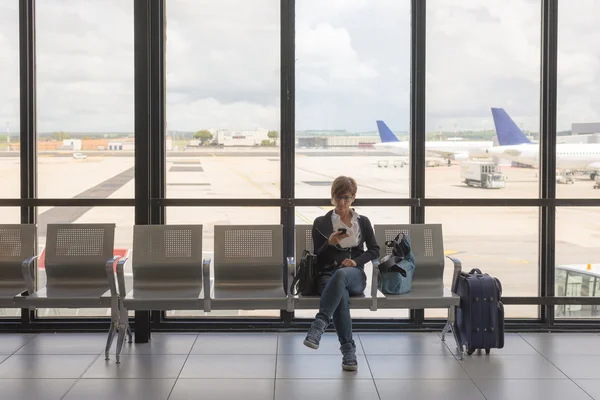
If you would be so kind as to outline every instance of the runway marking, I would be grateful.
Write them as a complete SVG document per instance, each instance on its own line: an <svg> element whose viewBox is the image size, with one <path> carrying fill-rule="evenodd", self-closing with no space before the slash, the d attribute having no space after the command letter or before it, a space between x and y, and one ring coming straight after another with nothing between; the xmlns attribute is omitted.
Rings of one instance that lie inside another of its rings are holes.
<svg viewBox="0 0 600 400"><path fill-rule="evenodd" d="M312 225L313 221L311 221L303 215L300 213L296 211L295 214L307 223Z"/></svg>
<svg viewBox="0 0 600 400"><path fill-rule="evenodd" d="M455 255L455 254L459 253L459 251L453 250L445 250L444 253L445 256Z"/></svg>
<svg viewBox="0 0 600 400"><path fill-rule="evenodd" d="M56 223L71 223L75 222L94 207L53 207L39 215L38 226L38 235L44 237L46 233L47 224ZM134 179L134 166L128 169L73 197L74 198L83 198L94 199L107 198L112 194Z"/></svg>

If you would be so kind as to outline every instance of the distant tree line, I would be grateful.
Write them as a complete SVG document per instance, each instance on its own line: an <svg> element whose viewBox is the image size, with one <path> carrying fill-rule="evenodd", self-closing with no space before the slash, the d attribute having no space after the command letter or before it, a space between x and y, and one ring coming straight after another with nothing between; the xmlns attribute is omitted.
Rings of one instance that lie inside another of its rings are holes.
<svg viewBox="0 0 600 400"><path fill-rule="evenodd" d="M193 139L200 140L200 144L203 146L209 143L213 140L213 134L209 131L205 129L197 131L193 135ZM262 140L261 146L277 146L277 141L279 137L279 132L272 130L266 135L272 140Z"/></svg>

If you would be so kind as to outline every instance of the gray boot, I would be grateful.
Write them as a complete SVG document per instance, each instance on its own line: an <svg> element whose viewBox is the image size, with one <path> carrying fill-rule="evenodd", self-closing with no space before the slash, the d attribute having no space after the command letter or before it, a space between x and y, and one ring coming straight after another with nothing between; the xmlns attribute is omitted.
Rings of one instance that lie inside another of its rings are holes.
<svg viewBox="0 0 600 400"><path fill-rule="evenodd" d="M323 333L327 327L328 323L320 318L315 318L310 328L304 341L304 345L313 349L318 349L320 340Z"/></svg>
<svg viewBox="0 0 600 400"><path fill-rule="evenodd" d="M358 367L357 359L356 354L356 347L354 342L344 343L340 348L343 356L342 365L343 369L347 371L356 371Z"/></svg>

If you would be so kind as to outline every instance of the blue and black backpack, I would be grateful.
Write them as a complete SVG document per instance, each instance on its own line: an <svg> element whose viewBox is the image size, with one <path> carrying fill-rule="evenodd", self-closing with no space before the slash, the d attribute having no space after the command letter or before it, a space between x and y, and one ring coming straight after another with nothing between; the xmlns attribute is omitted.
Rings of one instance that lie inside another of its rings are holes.
<svg viewBox="0 0 600 400"><path fill-rule="evenodd" d="M392 254L383 257L378 267L380 271L380 275L378 283L378 288L382 293L396 295L409 292L412 288L412 280L415 267L409 237L403 233L399 233L394 240L386 241L385 245L392 248Z"/></svg>

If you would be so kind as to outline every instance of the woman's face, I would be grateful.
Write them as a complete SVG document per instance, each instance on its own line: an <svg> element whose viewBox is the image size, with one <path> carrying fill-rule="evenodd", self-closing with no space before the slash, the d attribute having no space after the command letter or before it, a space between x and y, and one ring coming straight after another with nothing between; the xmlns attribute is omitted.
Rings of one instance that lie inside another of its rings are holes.
<svg viewBox="0 0 600 400"><path fill-rule="evenodd" d="M344 213L348 212L352 203L354 199L354 195L353 197L350 193L345 193L343 194L337 194L333 197L333 201L335 205L336 212L339 214L340 213Z"/></svg>

